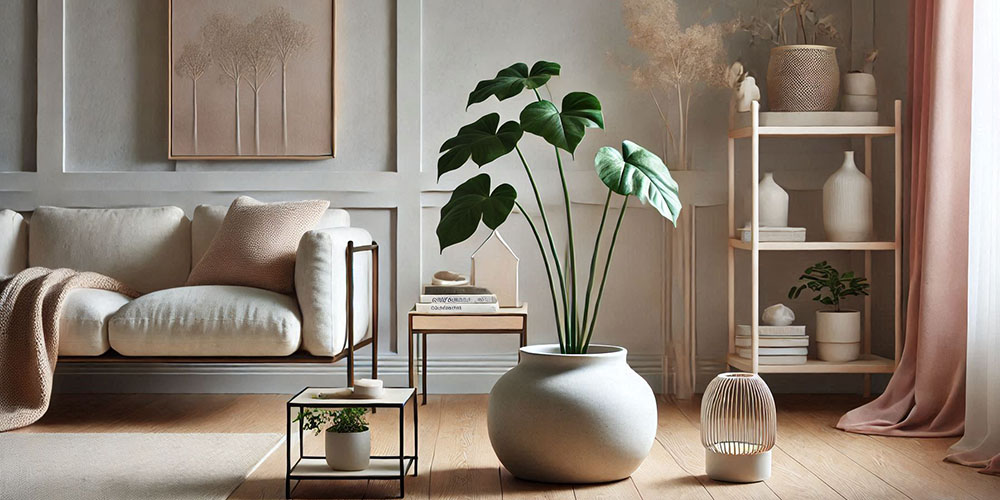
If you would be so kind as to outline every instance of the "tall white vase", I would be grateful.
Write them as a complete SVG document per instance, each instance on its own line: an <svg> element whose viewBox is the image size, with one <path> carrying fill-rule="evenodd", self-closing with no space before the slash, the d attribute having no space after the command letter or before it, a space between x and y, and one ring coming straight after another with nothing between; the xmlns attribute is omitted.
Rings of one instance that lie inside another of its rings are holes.
<svg viewBox="0 0 1000 500"><path fill-rule="evenodd" d="M854 162L854 151L845 151L843 164L825 183L823 189L823 217L825 232L829 241L866 241L872 237L872 188L870 179L858 170Z"/></svg>
<svg viewBox="0 0 1000 500"><path fill-rule="evenodd" d="M773 173L767 172L759 184L758 192L759 198L759 220L761 226L770 227L788 227L788 213L789 197L786 191L779 186L775 181L773 177Z"/></svg>

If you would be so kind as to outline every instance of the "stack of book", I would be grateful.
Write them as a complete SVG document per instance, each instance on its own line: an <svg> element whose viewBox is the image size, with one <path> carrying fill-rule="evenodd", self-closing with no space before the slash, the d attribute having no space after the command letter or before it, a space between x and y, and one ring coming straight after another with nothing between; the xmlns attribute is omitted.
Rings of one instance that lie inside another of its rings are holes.
<svg viewBox="0 0 1000 500"><path fill-rule="evenodd" d="M416 305L415 312L422 313L453 314L460 313L477 314L488 313L496 313L500 310L497 296L485 288L466 285L454 286L424 285L420 300Z"/></svg>
<svg viewBox="0 0 1000 500"><path fill-rule="evenodd" d="M764 365L786 365L805 364L807 359L808 345L809 341L804 325L775 326L759 325L758 330L758 363ZM737 355L742 358L751 359L752 355L751 350L752 341L751 334L751 327L747 325L737 325L735 344Z"/></svg>

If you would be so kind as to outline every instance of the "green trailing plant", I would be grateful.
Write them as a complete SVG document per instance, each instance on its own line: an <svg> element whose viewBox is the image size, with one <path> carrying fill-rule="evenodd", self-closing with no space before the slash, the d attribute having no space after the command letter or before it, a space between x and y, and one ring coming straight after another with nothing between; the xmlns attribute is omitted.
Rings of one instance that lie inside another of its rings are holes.
<svg viewBox="0 0 1000 500"><path fill-rule="evenodd" d="M578 267L570 196L563 163L564 152L572 156L589 128L605 128L601 104L595 95L584 92L570 92L563 97L559 107L551 100L543 99L538 89L561 72L560 64L540 60L530 67L519 62L499 71L494 78L480 81L468 97L466 109L493 97L500 101L519 96L525 89L532 90L534 100L523 108L516 120L501 121L499 113L490 113L459 129L457 134L443 143L438 164L438 178L465 165L470 159L480 168L514 151L526 175L542 224L541 232L519 201L515 187L505 183L492 188L491 178L486 172L475 175L458 186L442 209L436 231L441 250L471 238L481 222L493 231L505 222L515 205L528 223L542 257L552 301L558 339L562 353L585 354L592 337L609 272L611 260L630 196L650 205L675 225L681 206L677 184L661 159L637 144L625 140L620 151L610 147L601 147L594 160L596 173L608 189L589 267L585 290L577 286ZM533 170L519 146L525 132L538 137L552 146L561 185L568 240L568 254L564 265L556 249L549 218L541 199ZM596 280L600 266L599 252L613 196L621 195L621 206L603 263L599 285Z"/></svg>
<svg viewBox="0 0 1000 500"><path fill-rule="evenodd" d="M354 407L337 410L314 408L303 408L293 421L297 422L301 421L304 430L312 431L316 436L323 431L339 433L355 433L369 431L369 426L365 418L367 408Z"/></svg>
<svg viewBox="0 0 1000 500"><path fill-rule="evenodd" d="M823 304L833 306L835 312L840 312L841 299L850 296L860 296L869 294L869 284L865 277L859 277L852 271L841 274L826 262L822 261L807 268L804 273L799 277L800 285L794 286L789 290L788 297L792 299L798 298L802 291L808 289L817 293L812 299ZM825 289L828 293L823 293Z"/></svg>

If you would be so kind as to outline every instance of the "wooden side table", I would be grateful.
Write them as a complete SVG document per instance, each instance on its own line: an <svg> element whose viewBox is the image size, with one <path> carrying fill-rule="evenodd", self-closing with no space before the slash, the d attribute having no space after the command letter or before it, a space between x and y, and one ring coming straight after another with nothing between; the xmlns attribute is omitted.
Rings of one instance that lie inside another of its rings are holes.
<svg viewBox="0 0 1000 500"><path fill-rule="evenodd" d="M421 371L422 404L426 404L427 398L427 335L432 334L518 334L520 338L520 347L526 346L527 338L527 327L528 305L524 303L519 307L502 308L498 313L445 314L418 313L412 308L408 315L409 333L408 337L409 387L415 387L417 376L415 358L416 352L415 343L421 340L417 337L422 335Z"/></svg>

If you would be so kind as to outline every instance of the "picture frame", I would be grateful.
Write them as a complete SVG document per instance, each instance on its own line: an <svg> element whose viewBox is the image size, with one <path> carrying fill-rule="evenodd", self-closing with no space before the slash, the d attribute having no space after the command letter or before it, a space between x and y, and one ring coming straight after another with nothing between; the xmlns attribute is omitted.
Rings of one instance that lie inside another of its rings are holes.
<svg viewBox="0 0 1000 500"><path fill-rule="evenodd" d="M334 158L336 154L336 0L168 0L168 160L321 160ZM305 68L307 88L287 89L292 76ZM219 86L225 86L233 97L224 104ZM311 6L314 12L328 12L329 21L308 11ZM207 85L211 93L206 104L203 89ZM196 32L193 20L202 22Z"/></svg>

